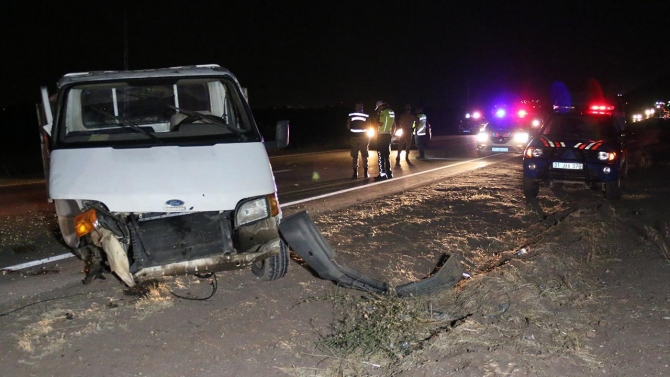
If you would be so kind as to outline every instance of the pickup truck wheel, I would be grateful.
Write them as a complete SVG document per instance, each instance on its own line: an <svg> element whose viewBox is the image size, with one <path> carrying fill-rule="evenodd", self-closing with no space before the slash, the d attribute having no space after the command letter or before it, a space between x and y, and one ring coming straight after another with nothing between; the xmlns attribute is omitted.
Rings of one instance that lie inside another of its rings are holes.
<svg viewBox="0 0 670 377"><path fill-rule="evenodd" d="M279 279L285 276L288 270L290 259L287 245L282 240L280 243L280 253L258 262L254 263L252 266L252 271L254 275L265 281L270 281Z"/></svg>
<svg viewBox="0 0 670 377"><path fill-rule="evenodd" d="M525 197L530 199L535 198L538 196L539 190L539 182L534 181L529 178L525 177L523 179L523 189L524 195Z"/></svg>
<svg viewBox="0 0 670 377"><path fill-rule="evenodd" d="M620 178L615 181L607 182L605 184L605 195L606 199L611 200L617 200L621 198L621 178Z"/></svg>

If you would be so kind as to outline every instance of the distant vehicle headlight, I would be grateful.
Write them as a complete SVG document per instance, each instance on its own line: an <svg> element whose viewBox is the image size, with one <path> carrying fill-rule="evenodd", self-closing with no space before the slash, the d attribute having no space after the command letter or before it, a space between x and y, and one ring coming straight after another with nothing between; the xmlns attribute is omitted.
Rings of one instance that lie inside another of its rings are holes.
<svg viewBox="0 0 670 377"><path fill-rule="evenodd" d="M403 130L402 128L398 128L395 133L394 135L397 137L401 137L403 134Z"/></svg>
<svg viewBox="0 0 670 377"><path fill-rule="evenodd" d="M529 138L529 134L526 132L516 132L514 135L514 142L519 143L524 143L528 142Z"/></svg>
<svg viewBox="0 0 670 377"><path fill-rule="evenodd" d="M532 126L535 127L539 127L541 123L538 119L534 119L532 122Z"/></svg>
<svg viewBox="0 0 670 377"><path fill-rule="evenodd" d="M370 138L374 137L376 133L374 129L375 128L369 128L366 133L368 134L366 135Z"/></svg>
<svg viewBox="0 0 670 377"><path fill-rule="evenodd" d="M488 132L482 132L484 131L480 132L479 132L477 136L477 141L481 143L485 142L487 141L489 137Z"/></svg>

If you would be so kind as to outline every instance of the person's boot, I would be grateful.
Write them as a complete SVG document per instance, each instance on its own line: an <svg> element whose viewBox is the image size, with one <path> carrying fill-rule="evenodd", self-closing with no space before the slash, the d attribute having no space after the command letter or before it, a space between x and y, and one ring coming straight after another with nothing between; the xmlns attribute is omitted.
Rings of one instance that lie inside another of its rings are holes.
<svg viewBox="0 0 670 377"><path fill-rule="evenodd" d="M387 179L389 179L393 178L393 175L391 170L389 169L386 173Z"/></svg>
<svg viewBox="0 0 670 377"><path fill-rule="evenodd" d="M358 177L358 170L355 166L355 168L353 168L353 174L352 179L357 179Z"/></svg>
<svg viewBox="0 0 670 377"><path fill-rule="evenodd" d="M363 177L365 178L369 178L370 176L368 170L368 168L366 167L364 168Z"/></svg>
<svg viewBox="0 0 670 377"><path fill-rule="evenodd" d="M409 162L409 152L406 152L405 158L406 162Z"/></svg>

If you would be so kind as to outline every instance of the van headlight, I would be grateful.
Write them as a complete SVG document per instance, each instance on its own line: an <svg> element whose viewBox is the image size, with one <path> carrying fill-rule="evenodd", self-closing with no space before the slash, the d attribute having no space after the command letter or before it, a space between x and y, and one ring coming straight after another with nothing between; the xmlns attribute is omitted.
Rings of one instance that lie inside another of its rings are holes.
<svg viewBox="0 0 670 377"><path fill-rule="evenodd" d="M279 214L279 205L275 194L269 194L263 197L253 199L239 204L237 209L235 218L236 222L236 226L239 226L247 224Z"/></svg>
<svg viewBox="0 0 670 377"><path fill-rule="evenodd" d="M516 132L514 135L514 142L519 143L527 143L529 139L529 134L526 132Z"/></svg>

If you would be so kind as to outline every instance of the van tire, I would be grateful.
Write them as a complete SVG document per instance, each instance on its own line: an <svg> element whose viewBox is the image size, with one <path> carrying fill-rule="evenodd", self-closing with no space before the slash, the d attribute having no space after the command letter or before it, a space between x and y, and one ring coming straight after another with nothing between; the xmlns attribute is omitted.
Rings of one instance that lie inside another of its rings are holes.
<svg viewBox="0 0 670 377"><path fill-rule="evenodd" d="M287 274L290 259L288 247L284 241L280 241L280 252L278 255L274 255L266 259L257 262L252 265L252 273L263 281L270 281L279 279L283 277Z"/></svg>

